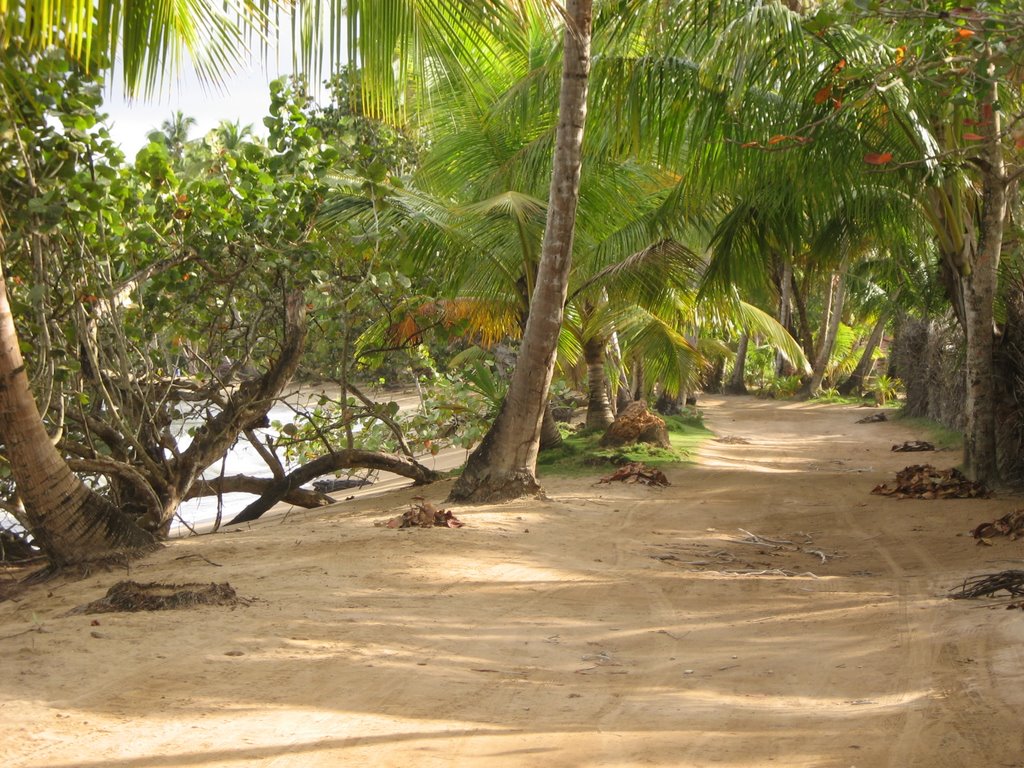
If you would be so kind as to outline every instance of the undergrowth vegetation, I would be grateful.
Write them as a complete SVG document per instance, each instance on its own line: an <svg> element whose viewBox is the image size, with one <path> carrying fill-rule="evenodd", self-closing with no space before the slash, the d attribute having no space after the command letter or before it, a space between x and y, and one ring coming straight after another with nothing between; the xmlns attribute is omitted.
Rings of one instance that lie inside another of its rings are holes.
<svg viewBox="0 0 1024 768"><path fill-rule="evenodd" d="M538 471L540 475L580 476L604 473L612 467L632 462L641 462L649 466L661 468L691 461L691 455L703 441L711 437L712 433L703 425L703 417L697 409L688 409L681 414L664 417L671 445L670 449L644 444L604 448L599 446L602 430L587 430L573 433L565 437L561 445L541 452L538 459Z"/></svg>
<svg viewBox="0 0 1024 768"><path fill-rule="evenodd" d="M900 424L924 432L929 442L933 443L938 450L960 451L963 446L963 434L958 431L951 429L932 419L924 417L901 416L897 417Z"/></svg>

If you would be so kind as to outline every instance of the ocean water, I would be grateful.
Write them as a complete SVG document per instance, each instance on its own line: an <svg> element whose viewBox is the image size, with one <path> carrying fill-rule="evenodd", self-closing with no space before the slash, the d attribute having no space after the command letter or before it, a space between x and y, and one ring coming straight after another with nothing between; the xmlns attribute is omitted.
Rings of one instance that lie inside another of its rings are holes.
<svg viewBox="0 0 1024 768"><path fill-rule="evenodd" d="M179 508L171 527L171 537L188 535L194 530L207 529L216 521L219 504L221 508L221 522L226 523L257 498L253 494L229 493L221 496L219 500L216 496L193 499L185 502ZM258 477L272 477L272 471L245 436L241 435L222 462L216 463L203 472L203 479L242 474ZM188 447L191 441L188 431L202 423L197 420L183 420L172 425L172 434L176 435L180 450ZM295 419L294 411L285 404L277 404L267 413L270 423L287 423ZM267 437L276 437L277 433L271 426L254 430L261 440ZM285 463L286 472L295 468Z"/></svg>
<svg viewBox="0 0 1024 768"><path fill-rule="evenodd" d="M186 536L192 533L210 530L218 515L218 506L222 524L230 520L257 498L254 494L230 493L219 497L205 497L184 502L177 512L171 526L170 537ZM227 476L242 474L258 477L272 477L272 471L243 434L221 462L216 463L203 472L203 478L212 479L223 474ZM350 492L338 492L332 495L340 499L353 493L360 495L388 490L410 484L406 478L386 473L377 473L372 486ZM466 459L466 452L460 449L451 449L434 456L426 455L417 458L425 465L437 470L448 470ZM172 432L178 441L179 448L185 449L191 441L189 430L202 424L199 419L184 419L172 425ZM277 403L268 413L269 423L288 423L297 419L294 409L285 403ZM381 396L381 400L395 399L404 409L419 407L421 401L417 394L413 391ZM306 389L290 396L289 400L294 403L308 403L320 396L321 390ZM0 511L0 526L20 531L20 525L7 513ZM254 430L260 438L277 436L275 430L271 427ZM366 477L367 470L353 470L354 477ZM286 472L295 468L285 463Z"/></svg>

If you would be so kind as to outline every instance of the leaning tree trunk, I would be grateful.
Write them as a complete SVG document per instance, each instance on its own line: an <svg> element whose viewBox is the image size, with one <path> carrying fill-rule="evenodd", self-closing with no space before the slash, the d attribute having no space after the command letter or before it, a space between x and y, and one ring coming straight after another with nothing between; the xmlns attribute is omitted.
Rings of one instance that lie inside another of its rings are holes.
<svg viewBox="0 0 1024 768"><path fill-rule="evenodd" d="M40 548L54 566L74 565L147 550L156 545L153 534L138 527L131 518L123 514L106 499L95 492L73 473L50 439L31 392L0 264L0 434L18 494L24 507L22 522Z"/></svg>
<svg viewBox="0 0 1024 768"><path fill-rule="evenodd" d="M289 494L318 477L340 469L363 468L388 472L412 479L417 486L439 480L440 475L412 458L379 452L354 449L345 449L322 456L298 467L283 478L268 479L244 478L248 480L265 483L260 496L225 524L233 525L258 519L279 501L287 501ZM312 507L332 502L329 497L324 497L323 503L312 495L308 499L309 503L295 503L299 506ZM224 478L236 482L241 478ZM250 490L254 484L246 484Z"/></svg>
<svg viewBox="0 0 1024 768"><path fill-rule="evenodd" d="M609 386L606 364L606 338L599 336L585 341L583 347L584 360L587 367L588 379L588 404L586 420L586 428L591 429L606 429L614 422L614 416L608 394Z"/></svg>
<svg viewBox="0 0 1024 768"><path fill-rule="evenodd" d="M815 359L811 378L804 393L813 396L817 394L821 387L836 340L841 319L845 295L845 273L842 266L839 271L833 274L831 282L829 308L817 355Z"/></svg>
<svg viewBox="0 0 1024 768"><path fill-rule="evenodd" d="M592 0L567 0L565 8L564 60L559 105L559 115L548 205L548 215L536 284L519 355L506 398L496 420L480 445L472 455L451 493L452 500L495 501L538 492L540 487L535 474L541 423L553 372L571 265L574 226L579 194L579 184L589 76Z"/></svg>
<svg viewBox="0 0 1024 768"><path fill-rule="evenodd" d="M171 482L161 489L164 505L160 528L162 534L167 532L175 512L203 471L227 453L244 430L265 417L274 401L291 380L301 361L307 331L305 299L302 290L290 290L284 298L284 331L280 353L267 372L257 378L244 382L228 399L222 410L199 427L188 448L170 462Z"/></svg>
<svg viewBox="0 0 1024 768"><path fill-rule="evenodd" d="M838 390L841 395L847 396L862 393L865 381L870 374L875 362L874 355L875 351L881 342L887 324L892 314L892 308L886 308L881 312L869 337L856 367L850 377L839 386Z"/></svg>
<svg viewBox="0 0 1024 768"><path fill-rule="evenodd" d="M731 377L725 388L725 393L743 395L747 394L747 389L745 385L745 372L746 358L749 345L749 332L744 332L740 336Z"/></svg>

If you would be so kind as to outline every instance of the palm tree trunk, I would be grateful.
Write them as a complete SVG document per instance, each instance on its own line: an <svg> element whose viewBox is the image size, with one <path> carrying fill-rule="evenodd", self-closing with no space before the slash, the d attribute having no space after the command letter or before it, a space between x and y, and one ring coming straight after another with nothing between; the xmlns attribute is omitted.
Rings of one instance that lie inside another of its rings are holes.
<svg viewBox="0 0 1024 768"><path fill-rule="evenodd" d="M565 7L564 57L559 106L559 116L544 241L526 329L508 393L496 421L470 459L451 493L452 500L495 501L538 492L540 488L535 476L540 429L554 367L571 266L573 237L579 193L579 184L589 76L592 0L567 0Z"/></svg>
<svg viewBox="0 0 1024 768"><path fill-rule="evenodd" d="M609 405L612 411L613 417L629 402L629 385L622 354L618 341L617 331L612 331L609 338L609 350L612 363L617 376L617 387L612 387L609 379Z"/></svg>
<svg viewBox="0 0 1024 768"><path fill-rule="evenodd" d="M815 357L813 336L808 318L806 306L810 271L808 270L805 274L802 287L798 283L794 275L792 282L792 296L797 312L798 337L807 358L812 361Z"/></svg>
<svg viewBox="0 0 1024 768"><path fill-rule="evenodd" d="M994 359L994 322L993 307L996 291L998 267L1002 246L1007 206L1007 194L1003 155L1000 140L1000 115L997 105L997 85L995 81L985 103L993 115L985 126L987 164L982 173L982 199L983 211L976 257L970 271L963 277L966 343L966 389L964 447L964 465L966 474L973 480L990 484L999 481L996 437Z"/></svg>
<svg viewBox="0 0 1024 768"><path fill-rule="evenodd" d="M841 266L840 271L833 273L831 283L828 313L825 319L825 326L821 335L820 345L814 362L812 376L805 392L812 396L816 395L820 389L837 336L845 295L845 272Z"/></svg>
<svg viewBox="0 0 1024 768"><path fill-rule="evenodd" d="M784 328L789 329L792 311L791 306L791 289L793 278L791 263L787 257L783 262L780 284L779 321ZM776 352L775 371L776 376L783 376L790 367L786 358L781 352Z"/></svg>
<svg viewBox="0 0 1024 768"><path fill-rule="evenodd" d="M0 265L0 434L16 487L24 508L23 523L37 545L56 567L79 564L146 550L155 546L155 538L94 491L75 475L50 440L31 391Z"/></svg>
<svg viewBox="0 0 1024 768"><path fill-rule="evenodd" d="M583 352L588 374L588 405L586 423L587 429L605 429L613 423L614 417L608 395L609 388L606 364L606 339L600 337L589 339L583 343Z"/></svg>
<svg viewBox="0 0 1024 768"><path fill-rule="evenodd" d="M745 385L745 366L749 343L749 333L745 332L740 335L731 378L725 388L726 393L731 394L747 394L747 389Z"/></svg>
<svg viewBox="0 0 1024 768"><path fill-rule="evenodd" d="M541 427L539 449L544 450L559 447L563 441L562 435L557 422L554 416L550 398L548 398L543 414Z"/></svg>
<svg viewBox="0 0 1024 768"><path fill-rule="evenodd" d="M870 375L874 362L874 353L881 342L887 324L892 314L891 307L885 309L881 312L869 337L856 367L848 379L838 387L839 393L845 396L862 393L865 379Z"/></svg>

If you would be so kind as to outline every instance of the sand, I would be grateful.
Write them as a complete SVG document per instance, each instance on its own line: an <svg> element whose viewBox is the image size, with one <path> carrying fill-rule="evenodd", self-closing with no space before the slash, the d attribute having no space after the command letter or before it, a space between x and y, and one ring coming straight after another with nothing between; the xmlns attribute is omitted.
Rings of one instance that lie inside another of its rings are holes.
<svg viewBox="0 0 1024 768"><path fill-rule="evenodd" d="M987 602L948 600L945 594L969 575L1020 567L1024 543L1001 539L979 547L968 531L1022 504L1006 494L988 500L902 501L868 493L908 463L956 464L957 453L891 454L891 444L926 436L901 423L856 424L865 408L711 397L703 402L709 426L719 435L747 441L705 443L695 464L670 470L670 488L596 483L596 477L546 480L548 501L525 500L492 507L457 506L464 529L389 530L372 525L406 508L416 491L400 490L327 508L272 517L245 528L175 542L129 568L35 586L0 605L0 716L5 724L0 765L41 767L272 766L566 766L1020 766L1024 757L1024 613ZM139 581L228 582L252 604L147 613L64 615L127 576ZM426 497L441 503L449 486L428 487Z"/></svg>

